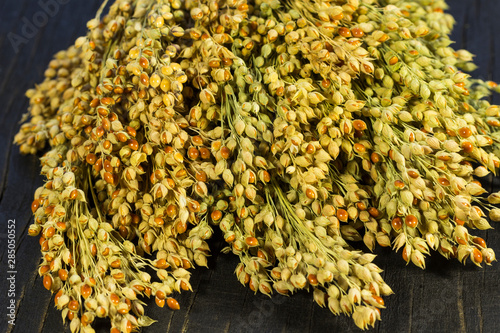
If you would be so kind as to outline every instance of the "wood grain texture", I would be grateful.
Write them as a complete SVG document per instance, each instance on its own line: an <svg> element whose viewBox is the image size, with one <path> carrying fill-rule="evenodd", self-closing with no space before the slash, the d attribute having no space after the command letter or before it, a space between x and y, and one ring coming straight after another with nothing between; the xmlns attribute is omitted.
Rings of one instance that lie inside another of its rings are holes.
<svg viewBox="0 0 500 333"><path fill-rule="evenodd" d="M43 287L37 271L40 254L37 240L26 235L27 228L31 221L30 204L33 192L42 181L36 156L21 156L11 142L19 127L18 122L27 108L26 89L41 81L46 66L55 52L68 46L79 36L85 34L85 22L94 16L101 0L67 0L47 22L15 52L7 33L22 35L23 18L30 20L42 10L37 1L28 0L0 1L0 143L0 280L0 332L42 332L49 333L70 331L63 325L59 311L54 308L51 295ZM376 262L384 271L383 276L396 294L386 298L387 309L382 311L382 320L371 332L500 332L500 287L500 263L483 269L446 260L436 254L427 260L427 269L423 271L411 265L406 266L400 255L386 249L378 249ZM199 268L193 271L192 282L194 293L182 293L178 298L182 310L174 312L151 305L147 307L147 314L158 320L156 324L142 331L146 333L167 332L361 332L346 316L334 317L330 312L315 305L310 294L302 292L291 297L275 296L271 298L256 294L240 285L233 273L238 260L235 256L218 254L224 243L218 238L211 243L213 256L209 260L209 269ZM465 48L477 55L475 61L479 67L472 75L479 78L500 81L500 24L500 1L482 0L450 0L450 11L458 22L453 34L456 48ZM6 299L6 223L8 219L16 219L17 268L16 287L16 326L8 326L5 315ZM490 246L500 252L500 232L496 230L475 233L485 238ZM489 177L484 186L491 191L500 189L500 178ZM108 332L109 328L105 322L96 321L96 332ZM493 102L500 103L500 96L493 97Z"/></svg>

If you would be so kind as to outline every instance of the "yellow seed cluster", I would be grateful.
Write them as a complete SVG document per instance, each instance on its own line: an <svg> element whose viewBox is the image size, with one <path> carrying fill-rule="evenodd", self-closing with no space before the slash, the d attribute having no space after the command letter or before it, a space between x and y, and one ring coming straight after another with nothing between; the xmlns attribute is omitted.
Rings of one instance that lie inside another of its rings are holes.
<svg viewBox="0 0 500 333"><path fill-rule="evenodd" d="M132 332L155 321L144 315L144 297L154 298L157 305L180 309L173 293L190 290L190 267L207 266L208 242L214 232L221 232L228 245L223 251L237 255L241 259L235 271L237 279L256 293L289 295L301 289L312 291L315 302L337 314L351 315L356 325L364 329L375 325L390 289L381 276L382 270L373 263L375 256L355 249L352 242L362 241L372 251L377 245L402 250L403 259L425 269L425 257L435 250L447 258L490 264L496 256L483 239L470 235L471 229L490 229L486 214L494 221L500 220L500 192L481 198L486 191L476 179L500 168L500 108L484 100L498 85L473 79L463 72L474 68L470 52L451 49L449 37L453 22L443 1L305 0L295 1L257 0L116 0L101 19L102 8L87 25L89 32L66 51L59 52L50 63L43 82L26 93L30 101L29 116L14 139L23 154L46 150L40 160L46 183L36 190L32 208L34 219L28 233L39 236L43 258L39 270L44 286L56 294L54 301L73 332L92 332L94 318L109 318L113 332Z"/></svg>

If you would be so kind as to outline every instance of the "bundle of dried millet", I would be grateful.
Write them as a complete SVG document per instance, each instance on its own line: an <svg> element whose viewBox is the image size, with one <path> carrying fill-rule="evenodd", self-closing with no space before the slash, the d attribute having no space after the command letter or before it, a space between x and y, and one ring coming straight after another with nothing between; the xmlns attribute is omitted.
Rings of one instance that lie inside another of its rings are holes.
<svg viewBox="0 0 500 333"><path fill-rule="evenodd" d="M491 228L485 216L500 221L500 192L481 197L486 192L476 180L499 168L499 108L483 99L497 84L471 79L457 68L473 70L470 52L450 48L449 34L454 20L443 12L445 1L306 0L282 2L275 0L116 0L101 20L101 11L87 25L90 32L67 50L59 52L50 63L42 83L27 92L30 114L14 139L23 153L47 152L40 158L46 183L36 191L32 207L35 219L28 232L39 236L43 257L39 270L45 287L55 293L55 304L70 321L71 332L91 332L94 318L109 317L113 332L130 332L155 321L144 315L144 296L154 297L157 306L180 309L172 294L191 289L189 268L207 265L210 237L219 228L229 246L223 250L238 255L241 261L235 272L238 280L255 292L291 294L300 289L312 290L315 301L335 313L351 314L357 326L366 328L379 320L384 296L392 293L373 261L375 256L352 248L361 239L371 251L377 244L402 249L402 259L423 268L430 251L465 262L468 257L477 265L494 261L496 256L483 239L470 235L468 230Z"/></svg>

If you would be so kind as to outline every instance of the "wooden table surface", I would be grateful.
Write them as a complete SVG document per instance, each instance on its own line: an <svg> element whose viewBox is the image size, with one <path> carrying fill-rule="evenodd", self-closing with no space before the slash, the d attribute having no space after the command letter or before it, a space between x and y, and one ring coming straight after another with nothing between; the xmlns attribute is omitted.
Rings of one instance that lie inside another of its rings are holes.
<svg viewBox="0 0 500 333"><path fill-rule="evenodd" d="M68 326L64 326L59 311L54 308L51 294L43 288L37 269L40 257L38 240L27 235L27 228L32 220L30 208L34 190L42 183L37 156L22 156L11 142L19 127L18 123L28 104L23 92L43 79L43 72L54 53L69 46L76 38L86 32L85 24L96 12L102 0L1 0L0 5L0 261L0 332L37 333L69 332ZM383 269L385 281L393 288L395 294L385 298L387 309L382 311L382 320L372 332L500 332L500 263L480 269L470 264L464 266L456 261L446 261L437 253L427 260L427 269L423 271L411 265L407 266L400 256L386 249L378 249L375 262ZM311 294L299 293L290 297L275 296L271 299L261 295L256 295L238 282L233 272L238 260L234 255L218 254L223 244L219 239L211 243L213 256L209 260L209 269L197 268L192 275L193 294L186 292L177 297L182 309L175 312L157 307L150 302L146 314L159 321L142 332L360 332L349 317L335 316L313 303ZM450 10L457 22L453 35L456 48L465 48L477 55L475 61L479 68L472 75L480 78L500 81L500 31L500 0L449 0ZM7 220L15 220L16 231L15 326L8 325L6 314L9 299L7 295ZM492 230L485 232L477 232L500 256L500 230ZM485 188L492 190L500 190L500 178L491 178ZM109 332L106 323L98 322L95 332ZM47 7L49 15L44 14L43 3L56 3L57 6ZM492 101L500 104L500 96L495 96Z"/></svg>

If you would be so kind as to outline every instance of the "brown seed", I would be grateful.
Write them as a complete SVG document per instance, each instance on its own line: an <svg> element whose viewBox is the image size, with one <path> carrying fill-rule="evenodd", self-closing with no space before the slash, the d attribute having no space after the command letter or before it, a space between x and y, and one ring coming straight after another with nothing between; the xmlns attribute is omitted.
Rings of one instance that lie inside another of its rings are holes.
<svg viewBox="0 0 500 333"><path fill-rule="evenodd" d="M62 281L66 281L68 277L68 273L66 269L59 269L58 274L59 277Z"/></svg>
<svg viewBox="0 0 500 333"><path fill-rule="evenodd" d="M457 236L456 238L455 236L455 240L456 240L458 244L465 245L468 243L467 240L461 237Z"/></svg>
<svg viewBox="0 0 500 333"><path fill-rule="evenodd" d="M346 210L342 209L338 209L336 213L338 219L343 222L347 222L348 218L348 214Z"/></svg>
<svg viewBox="0 0 500 333"><path fill-rule="evenodd" d="M204 147L202 148L200 148L199 151L200 155L202 159L209 159L211 155L210 150Z"/></svg>
<svg viewBox="0 0 500 333"><path fill-rule="evenodd" d="M50 227L46 229L44 233L46 239L53 237L53 236L55 233L55 229L54 227Z"/></svg>
<svg viewBox="0 0 500 333"><path fill-rule="evenodd" d="M160 226L164 224L164 220L160 217L157 217L154 219L154 223L158 226Z"/></svg>
<svg viewBox="0 0 500 333"><path fill-rule="evenodd" d="M108 140L105 140L103 143L103 148L107 150L111 148L112 147L112 143Z"/></svg>
<svg viewBox="0 0 500 333"><path fill-rule="evenodd" d="M249 178L248 182L251 184L253 184L255 181L255 173L252 171L250 171L249 174Z"/></svg>
<svg viewBox="0 0 500 333"><path fill-rule="evenodd" d="M364 202L360 201L361 202L356 203L356 206L358 210L363 211L367 209L366 204Z"/></svg>
<svg viewBox="0 0 500 333"><path fill-rule="evenodd" d="M391 65L395 65L399 60L396 56L392 56L394 57L390 58L389 63Z"/></svg>
<svg viewBox="0 0 500 333"><path fill-rule="evenodd" d="M139 149L139 145L137 140L133 139L132 139L128 141L128 146L133 150L137 150Z"/></svg>
<svg viewBox="0 0 500 333"><path fill-rule="evenodd" d="M173 298L168 298L167 300L167 304L170 309L175 310L179 310L180 308L180 306L177 300Z"/></svg>
<svg viewBox="0 0 500 333"><path fill-rule="evenodd" d="M255 237L247 237L245 240L245 242L248 246L253 247L258 246L259 242L258 241Z"/></svg>
<svg viewBox="0 0 500 333"><path fill-rule="evenodd" d="M316 286L318 283L317 276L314 274L310 274L308 275L308 279L309 283L313 286Z"/></svg>
<svg viewBox="0 0 500 333"><path fill-rule="evenodd" d="M413 215L407 215L405 218L405 224L409 227L414 228L416 227L418 223L418 219Z"/></svg>
<svg viewBox="0 0 500 333"><path fill-rule="evenodd" d="M405 187L405 183L404 182L400 180L396 180L394 183L394 186L399 189L403 189Z"/></svg>
<svg viewBox="0 0 500 333"><path fill-rule="evenodd" d="M63 289L60 289L56 294L54 298L55 307L56 306L58 305L58 301L59 299L63 294Z"/></svg>
<svg viewBox="0 0 500 333"><path fill-rule="evenodd" d="M70 198L71 200L75 200L77 198L78 194L78 190L74 189L75 190L72 190L70 194Z"/></svg>
<svg viewBox="0 0 500 333"><path fill-rule="evenodd" d="M314 191L312 189L308 188L307 190L306 188L306 196L310 199L315 199L316 195Z"/></svg>
<svg viewBox="0 0 500 333"><path fill-rule="evenodd" d="M111 173L107 172L105 172L103 177L106 182L110 184L113 184L114 180L113 175Z"/></svg>
<svg viewBox="0 0 500 333"><path fill-rule="evenodd" d="M314 145L310 143L306 148L306 153L310 154L314 154L316 150L315 146Z"/></svg>
<svg viewBox="0 0 500 333"><path fill-rule="evenodd" d="M463 127L458 130L458 133L461 137L466 138L470 137L472 133L470 129L466 127Z"/></svg>
<svg viewBox="0 0 500 333"><path fill-rule="evenodd" d="M133 127L129 126L127 126L126 129L127 132L130 136L135 137L136 135L136 131Z"/></svg>
<svg viewBox="0 0 500 333"><path fill-rule="evenodd" d="M80 305L78 301L77 300L73 300L68 303L68 308L73 311L77 311L79 309L79 305Z"/></svg>
<svg viewBox="0 0 500 333"><path fill-rule="evenodd" d="M323 88L328 89L331 85L331 80L327 79L323 79L321 83L322 87L325 87Z"/></svg>
<svg viewBox="0 0 500 333"><path fill-rule="evenodd" d="M471 142L466 141L462 143L462 147L465 153L471 153L473 151L474 147Z"/></svg>
<svg viewBox="0 0 500 333"><path fill-rule="evenodd" d="M370 207L368 210L369 213L372 217L377 218L380 214L379 210L378 209L374 207Z"/></svg>
<svg viewBox="0 0 500 333"><path fill-rule="evenodd" d="M149 62L147 58L143 57L142 56L139 60L139 65L143 68L145 69L148 68L149 64Z"/></svg>
<svg viewBox="0 0 500 333"><path fill-rule="evenodd" d="M223 146L220 151L221 151L221 154L222 158L227 159L229 158L230 154L230 149L225 146Z"/></svg>
<svg viewBox="0 0 500 333"><path fill-rule="evenodd" d="M167 188L172 189L176 188L175 187L175 181L171 178L167 178L167 184L168 184Z"/></svg>
<svg viewBox="0 0 500 333"><path fill-rule="evenodd" d="M180 267L181 266L181 262L180 259L174 256L172 259L173 259L174 263L174 264L176 267Z"/></svg>
<svg viewBox="0 0 500 333"><path fill-rule="evenodd" d="M181 280L180 287L181 285L181 289L186 291L190 289L188 284L185 281Z"/></svg>
<svg viewBox="0 0 500 333"><path fill-rule="evenodd" d="M364 36L364 33L362 29L358 27L354 27L356 28L352 28L351 31L352 35L357 38L360 38Z"/></svg>
<svg viewBox="0 0 500 333"><path fill-rule="evenodd" d="M474 248L473 253L473 261L476 263L482 263L483 259L482 253L476 248Z"/></svg>
<svg viewBox="0 0 500 333"><path fill-rule="evenodd" d="M213 221L219 221L222 217L222 212L218 210L214 210L211 214L211 217Z"/></svg>
<svg viewBox="0 0 500 333"><path fill-rule="evenodd" d="M363 120L357 119L355 120L354 120L352 124L355 129L359 131L362 131L366 129L367 128L366 124Z"/></svg>
<svg viewBox="0 0 500 333"><path fill-rule="evenodd" d="M198 146L203 145L203 140L201 136L194 136L192 137L191 138L191 139L193 143L193 144Z"/></svg>
<svg viewBox="0 0 500 333"><path fill-rule="evenodd" d="M216 151L218 151L220 148L222 144L223 143L219 140L215 141L213 141L211 147L212 145L212 149Z"/></svg>
<svg viewBox="0 0 500 333"><path fill-rule="evenodd" d="M209 61L208 64L211 68L219 68L221 66L221 62L220 59L213 59Z"/></svg>
<svg viewBox="0 0 500 333"><path fill-rule="evenodd" d="M38 199L36 199L32 202L31 207L31 209L34 214L40 206L40 203Z"/></svg>
<svg viewBox="0 0 500 333"><path fill-rule="evenodd" d="M402 256L402 257L407 263L409 260L407 250L406 245L403 249Z"/></svg>
<svg viewBox="0 0 500 333"><path fill-rule="evenodd" d="M149 85L149 78L148 74L143 72L144 73L141 73L140 77L140 81L144 86L148 87Z"/></svg>
<svg viewBox="0 0 500 333"><path fill-rule="evenodd" d="M176 216L177 214L177 207L175 205L171 204L167 207L167 215L172 218Z"/></svg>
<svg viewBox="0 0 500 333"><path fill-rule="evenodd" d="M92 289L89 285L85 284L81 287L81 293L84 299L88 298L92 293Z"/></svg>
<svg viewBox="0 0 500 333"><path fill-rule="evenodd" d="M379 305L384 306L384 301L382 297L375 295L371 297L373 297L373 298Z"/></svg>
<svg viewBox="0 0 500 333"><path fill-rule="evenodd" d="M482 248L486 248L486 243L483 239L479 237L475 237L473 240L473 242L477 245Z"/></svg>
<svg viewBox="0 0 500 333"><path fill-rule="evenodd" d="M115 100L113 98L109 97L103 97L105 98L101 98L100 103L103 105L111 105L115 104Z"/></svg>
<svg viewBox="0 0 500 333"><path fill-rule="evenodd" d="M271 178L271 177L268 171L264 170L263 173L263 179L266 183L270 182Z"/></svg>
<svg viewBox="0 0 500 333"><path fill-rule="evenodd" d="M192 147L188 149L188 157L193 160L195 160L199 157L199 153L198 149L194 148L196 147Z"/></svg>
<svg viewBox="0 0 500 333"><path fill-rule="evenodd" d="M96 160L96 155L92 153L88 153L86 157L86 161L87 163L92 165L95 164Z"/></svg>
<svg viewBox="0 0 500 333"><path fill-rule="evenodd" d="M94 167L94 171L95 169L98 173L102 168L102 158L99 158L96 162L93 167Z"/></svg>
<svg viewBox="0 0 500 333"><path fill-rule="evenodd" d="M444 177L440 177L439 179L438 177L438 183L442 185L443 186L449 186L450 184L449 180L448 179Z"/></svg>
<svg viewBox="0 0 500 333"><path fill-rule="evenodd" d="M203 182L206 182L207 181L207 177L206 173L202 170L198 171L197 171L195 175L196 180Z"/></svg>
<svg viewBox="0 0 500 333"><path fill-rule="evenodd" d="M163 259L158 259L155 264L155 267L162 269L164 269L169 267L169 265L166 261L166 260L162 258Z"/></svg>
<svg viewBox="0 0 500 333"><path fill-rule="evenodd" d="M402 219L399 217L395 217L391 222L391 224L394 230L398 231L399 230L402 228Z"/></svg>
<svg viewBox="0 0 500 333"><path fill-rule="evenodd" d="M129 231L127 227L123 225L121 225L118 230L121 237L126 238L128 237Z"/></svg>
<svg viewBox="0 0 500 333"><path fill-rule="evenodd" d="M104 134L104 130L102 126L98 126L100 127L97 127L95 133L98 138L102 137Z"/></svg>
<svg viewBox="0 0 500 333"><path fill-rule="evenodd" d="M370 157L372 162L375 163L376 163L380 162L381 158L379 154L375 152L373 152Z"/></svg>
<svg viewBox="0 0 500 333"><path fill-rule="evenodd" d="M414 179L418 178L419 176L418 172L411 170L407 172L408 176Z"/></svg>
<svg viewBox="0 0 500 333"><path fill-rule="evenodd" d="M108 256L110 252L110 251L109 247L105 247L102 252L101 252L103 256Z"/></svg>
<svg viewBox="0 0 500 333"><path fill-rule="evenodd" d="M121 142L126 142L128 139L125 133L121 132L116 135L117 139Z"/></svg>
<svg viewBox="0 0 500 333"><path fill-rule="evenodd" d="M187 223L185 222L179 221L175 227L175 231L176 229L178 234L182 234L186 232L187 230Z"/></svg>
<svg viewBox="0 0 500 333"><path fill-rule="evenodd" d="M39 272L40 275L45 275L50 269L50 265L44 265L40 267Z"/></svg>
<svg viewBox="0 0 500 333"><path fill-rule="evenodd" d="M364 153L366 150L365 146L363 144L359 143L355 143L353 146L354 150L359 153Z"/></svg>
<svg viewBox="0 0 500 333"><path fill-rule="evenodd" d="M157 305L158 306L162 308L164 307L165 303L165 299L161 299L156 296L155 297L155 302Z"/></svg>
<svg viewBox="0 0 500 333"><path fill-rule="evenodd" d="M48 275L45 275L43 279L43 283L44 287L48 290L50 290L52 286L52 276Z"/></svg>
<svg viewBox="0 0 500 333"><path fill-rule="evenodd" d="M155 295L157 298L161 299L165 299L166 297L166 295L164 291L160 290L158 290Z"/></svg>
<svg viewBox="0 0 500 333"><path fill-rule="evenodd" d="M340 27L342 28L339 28L338 32L340 36L344 37L348 38L346 37L351 37L352 35L351 36L351 32L348 28L344 27Z"/></svg>
<svg viewBox="0 0 500 333"><path fill-rule="evenodd" d="M103 165L105 170L111 173L112 171L113 173L113 167L111 166L111 162L108 160L104 160Z"/></svg>
<svg viewBox="0 0 500 333"><path fill-rule="evenodd" d="M230 58L222 58L222 62L223 66L228 67L232 65L233 64L233 60Z"/></svg>

